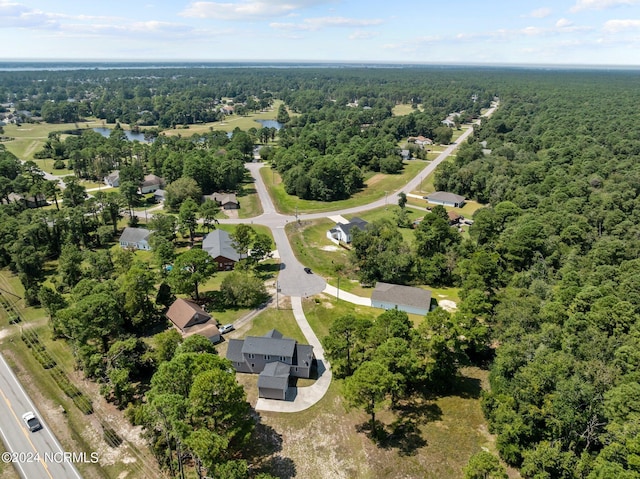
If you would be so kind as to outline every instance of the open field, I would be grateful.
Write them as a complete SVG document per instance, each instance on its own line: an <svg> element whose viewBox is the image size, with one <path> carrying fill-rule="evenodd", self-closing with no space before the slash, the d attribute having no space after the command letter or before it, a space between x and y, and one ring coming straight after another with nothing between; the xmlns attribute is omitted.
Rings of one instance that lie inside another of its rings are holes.
<svg viewBox="0 0 640 479"><path fill-rule="evenodd" d="M254 113L250 113L246 116L233 115L227 116L223 122L215 122L193 125L189 125L189 128L180 128L163 130L163 134L170 136L181 135L179 136L187 137L197 133L204 134L210 131L220 131L231 132L236 128L246 131L252 128L262 129L262 124L255 120L275 120L279 106L283 102L280 100L275 100L273 106L269 109L265 111L261 111Z"/></svg>
<svg viewBox="0 0 640 479"><path fill-rule="evenodd" d="M367 204L371 202L385 197L386 193L398 190L423 169L427 163L419 160L414 160L406 162L402 173L398 175L388 175L376 174L365 180L368 186L348 199L334 202L326 202L310 200L304 200L287 194L279 174L270 168L261 168L261 174L278 210L282 213L293 214L297 208L299 212L315 212L330 211Z"/></svg>
<svg viewBox="0 0 640 479"><path fill-rule="evenodd" d="M398 104L393 107L392 112L394 116L402 116L407 115L415 111L420 111L420 105L418 109L419 110L414 109L411 104Z"/></svg>

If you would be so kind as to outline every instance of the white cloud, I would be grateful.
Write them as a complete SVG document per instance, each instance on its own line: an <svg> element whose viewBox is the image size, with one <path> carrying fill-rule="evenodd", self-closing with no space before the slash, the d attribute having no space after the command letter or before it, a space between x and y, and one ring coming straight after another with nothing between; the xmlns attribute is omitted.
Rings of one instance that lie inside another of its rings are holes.
<svg viewBox="0 0 640 479"><path fill-rule="evenodd" d="M594 30L592 27L584 26L574 26L572 22L566 19L559 19L553 27L541 27L529 26L519 29L510 30L508 29L498 29L493 31L472 33L460 33L452 37L449 41L463 43L475 43L484 41L489 42L512 42L521 39L542 39L561 35L565 36L572 33L581 32L588 32Z"/></svg>
<svg viewBox="0 0 640 479"><path fill-rule="evenodd" d="M619 20L614 19L608 21L604 23L603 30L607 33L617 33L628 30L636 30L640 29L640 20L629 19Z"/></svg>
<svg viewBox="0 0 640 479"><path fill-rule="evenodd" d="M573 25L573 22L565 18L561 18L556 22L555 27L560 29L570 27Z"/></svg>
<svg viewBox="0 0 640 479"><path fill-rule="evenodd" d="M237 1L225 3L202 1L193 2L184 10L179 15L186 17L209 18L227 20L247 20L288 15L300 9L319 4L330 3L326 0L261 0L256 1Z"/></svg>
<svg viewBox="0 0 640 479"><path fill-rule="evenodd" d="M351 40L364 40L369 39L375 37L379 35L379 32L361 30L357 30L347 37Z"/></svg>
<svg viewBox="0 0 640 479"><path fill-rule="evenodd" d="M523 16L525 17L538 18L545 18L549 16L552 12L551 8L544 7L532 11L528 14Z"/></svg>
<svg viewBox="0 0 640 479"><path fill-rule="evenodd" d="M601 10L624 5L633 5L640 4L640 0L577 0L576 4L569 10L574 13L584 10Z"/></svg>
<svg viewBox="0 0 640 479"><path fill-rule="evenodd" d="M283 30L308 31L315 31L330 27L364 27L382 24L382 20L378 19L354 19L342 17L319 17L317 18L309 18L305 19L300 23L284 23L274 22L269 24L271 28Z"/></svg>

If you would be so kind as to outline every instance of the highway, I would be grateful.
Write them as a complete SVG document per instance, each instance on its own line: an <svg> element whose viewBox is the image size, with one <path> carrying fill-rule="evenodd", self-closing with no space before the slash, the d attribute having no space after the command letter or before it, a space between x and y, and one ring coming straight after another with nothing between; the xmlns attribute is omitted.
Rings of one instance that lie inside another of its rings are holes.
<svg viewBox="0 0 640 479"><path fill-rule="evenodd" d="M2 455L2 462L12 464L23 479L81 479L81 476L71 461L78 462L96 462L98 458L88 454L84 456L78 451L68 451L75 454L75 458L63 457L64 450L45 422L42 416L30 399L2 355L0 353L0 434L5 445L7 452ZM22 419L22 415L28 411L33 411L44 427L40 430L33 433L28 430Z"/></svg>

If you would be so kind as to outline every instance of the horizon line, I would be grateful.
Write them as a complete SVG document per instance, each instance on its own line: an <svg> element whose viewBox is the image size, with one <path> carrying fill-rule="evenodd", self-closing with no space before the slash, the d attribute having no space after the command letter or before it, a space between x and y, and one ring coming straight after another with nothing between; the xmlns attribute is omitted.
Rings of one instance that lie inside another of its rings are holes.
<svg viewBox="0 0 640 479"><path fill-rule="evenodd" d="M482 67L519 67L542 68L590 68L603 69L607 68L624 69L640 69L640 64L612 64L590 63L534 63L502 62L469 62L447 61L437 62L429 61L361 60L275 59L266 60L262 59L155 59L151 58L145 59L114 58L110 59L74 58L0 58L0 63L92 63L101 64L124 63L152 63L173 64L206 63L210 64L225 63L289 64L357 64L403 66L439 66Z"/></svg>

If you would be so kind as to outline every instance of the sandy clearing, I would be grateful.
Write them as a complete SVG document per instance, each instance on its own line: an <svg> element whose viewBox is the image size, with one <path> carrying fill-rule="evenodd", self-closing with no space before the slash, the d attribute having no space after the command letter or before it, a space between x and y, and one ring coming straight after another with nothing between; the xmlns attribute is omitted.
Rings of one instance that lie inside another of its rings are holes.
<svg viewBox="0 0 640 479"><path fill-rule="evenodd" d="M447 311L452 312L457 310L457 305L454 301L448 300L440 300L439 302L438 300L438 305L443 309Z"/></svg>

